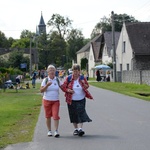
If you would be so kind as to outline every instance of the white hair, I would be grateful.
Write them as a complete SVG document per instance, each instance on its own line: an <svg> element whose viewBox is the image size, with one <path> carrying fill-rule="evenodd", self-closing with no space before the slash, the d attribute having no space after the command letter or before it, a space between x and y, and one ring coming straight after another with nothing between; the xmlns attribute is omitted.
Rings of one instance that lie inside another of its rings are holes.
<svg viewBox="0 0 150 150"><path fill-rule="evenodd" d="M51 65L50 64L47 68L47 72L48 71L52 68L53 70L54 68L56 72L56 70L55 66Z"/></svg>

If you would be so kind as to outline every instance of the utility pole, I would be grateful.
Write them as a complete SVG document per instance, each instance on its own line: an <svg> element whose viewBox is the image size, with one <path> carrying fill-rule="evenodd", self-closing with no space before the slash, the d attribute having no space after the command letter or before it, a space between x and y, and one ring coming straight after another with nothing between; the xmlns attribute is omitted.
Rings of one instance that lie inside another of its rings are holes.
<svg viewBox="0 0 150 150"><path fill-rule="evenodd" d="M38 70L39 57L38 46L38 35L36 35L36 69Z"/></svg>
<svg viewBox="0 0 150 150"><path fill-rule="evenodd" d="M30 77L32 74L32 52L31 48L32 40L31 42L32 38L31 36L30 39Z"/></svg>
<svg viewBox="0 0 150 150"><path fill-rule="evenodd" d="M111 15L112 29L112 43L113 57L113 79L115 83L116 81L116 56L115 43L115 31L113 30L115 30L114 26L115 28L114 19L114 13L112 10Z"/></svg>

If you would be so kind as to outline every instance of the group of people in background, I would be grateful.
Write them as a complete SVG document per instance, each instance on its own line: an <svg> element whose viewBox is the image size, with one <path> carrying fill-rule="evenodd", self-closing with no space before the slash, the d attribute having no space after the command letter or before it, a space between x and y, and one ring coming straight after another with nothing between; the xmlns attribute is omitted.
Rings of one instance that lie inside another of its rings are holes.
<svg viewBox="0 0 150 150"><path fill-rule="evenodd" d="M79 65L78 64L74 64L72 68L72 74L67 76L63 83L56 75L56 69L53 65L49 65L47 69L48 76L42 80L40 91L43 93L43 104L45 112L46 123L48 131L47 135L50 136L59 137L60 135L58 131L60 115L59 117L59 113L60 102L59 95L59 89L61 89L65 94L66 102L67 104L70 121L73 125L74 128L73 133L74 136L79 135L77 136L82 136L86 133L83 129L83 123L86 122L90 122L92 121L88 115L85 108L86 106L86 98L91 99L93 99L92 95L88 92L89 85L86 78L82 75L81 74L81 69ZM52 132L52 128L51 121L52 117L54 121L54 132Z"/></svg>
<svg viewBox="0 0 150 150"><path fill-rule="evenodd" d="M96 81L100 82L101 81L105 81L109 82L110 80L110 71L108 70L109 71L105 71L100 69L96 71Z"/></svg>

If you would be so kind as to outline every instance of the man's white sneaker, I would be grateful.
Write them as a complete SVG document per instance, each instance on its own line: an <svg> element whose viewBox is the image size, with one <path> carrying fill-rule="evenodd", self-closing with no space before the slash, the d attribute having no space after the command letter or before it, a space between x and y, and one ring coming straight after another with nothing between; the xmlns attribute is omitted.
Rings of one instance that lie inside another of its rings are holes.
<svg viewBox="0 0 150 150"><path fill-rule="evenodd" d="M54 137L59 137L60 136L58 132L59 131L55 131L54 133Z"/></svg>
<svg viewBox="0 0 150 150"><path fill-rule="evenodd" d="M50 136L52 136L52 131L48 131L47 135Z"/></svg>

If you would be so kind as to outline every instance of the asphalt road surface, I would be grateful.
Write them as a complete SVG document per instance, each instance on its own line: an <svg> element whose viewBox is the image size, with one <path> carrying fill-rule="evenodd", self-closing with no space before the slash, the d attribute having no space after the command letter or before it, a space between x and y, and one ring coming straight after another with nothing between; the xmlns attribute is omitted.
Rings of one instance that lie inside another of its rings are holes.
<svg viewBox="0 0 150 150"><path fill-rule="evenodd" d="M145 101L127 96L106 90L101 89L91 86L89 89L93 96L94 96L94 100L87 99L87 103L86 108L88 114L93 121L89 123L84 123L83 129L85 130L85 134L83 137L73 136L73 127L69 120L67 107L65 102L64 93L60 92L61 107L60 108L60 117L61 117L60 121L59 130L60 136L59 138L51 137L47 137L47 130L44 116L43 107L41 107L41 111L39 117L35 130L33 141L26 143L21 143L7 146L4 150L65 150L150 150L150 102Z"/></svg>

